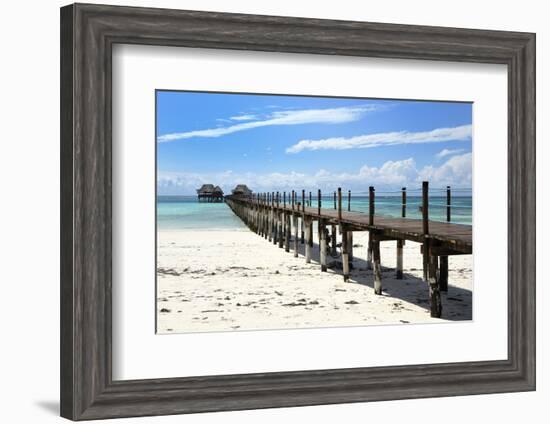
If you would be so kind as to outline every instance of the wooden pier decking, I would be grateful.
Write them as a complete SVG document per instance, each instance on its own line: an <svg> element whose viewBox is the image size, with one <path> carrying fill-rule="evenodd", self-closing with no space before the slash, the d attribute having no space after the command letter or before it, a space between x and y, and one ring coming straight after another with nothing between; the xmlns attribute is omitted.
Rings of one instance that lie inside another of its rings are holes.
<svg viewBox="0 0 550 424"><path fill-rule="evenodd" d="M375 294L382 294L382 285L380 255L380 241L396 240L397 269L395 274L398 279L403 277L403 245L407 240L417 242L422 244L419 254L423 255L424 280L428 283L431 313L431 317L441 317L441 291L447 291L448 281L448 255L472 254L472 226L447 222L433 221L429 220L429 207L428 182L423 182L422 219L394 218L375 215L375 188L369 187L369 213L342 210L342 191L338 188L338 196L334 196L334 209L321 208L321 191L317 193L317 207L313 206L310 194L308 203L305 198L305 193L302 189L302 201L298 202L298 193L293 191L288 199L278 193L264 193L251 196L226 196L226 203L241 220L251 229L288 252L292 249L296 258L298 254L298 243L305 244L305 261L310 264L313 244L313 223L317 222L321 272L327 270L328 249L336 250L336 227L341 237L342 265L344 280L348 282L350 274L350 263L353 259L353 231L367 231L369 235L367 265L373 272ZM447 209L447 220L450 220L450 205ZM447 198L450 203L450 191L447 189ZM351 195L348 191L348 210ZM407 204L404 194L403 205Z"/></svg>

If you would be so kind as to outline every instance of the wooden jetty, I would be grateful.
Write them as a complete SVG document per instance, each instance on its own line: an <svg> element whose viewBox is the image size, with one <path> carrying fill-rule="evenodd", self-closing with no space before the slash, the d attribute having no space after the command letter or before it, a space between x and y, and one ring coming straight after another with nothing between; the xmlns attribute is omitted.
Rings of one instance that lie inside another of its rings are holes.
<svg viewBox="0 0 550 424"><path fill-rule="evenodd" d="M290 253L291 245L295 257L298 257L298 243L305 243L305 261L310 264L313 245L313 225L317 221L320 255L320 266L322 273L327 270L329 250L335 252L337 244L336 227L340 235L342 266L344 280L348 282L350 275L350 264L353 260L353 232L366 230L369 234L367 261L369 269L373 269L375 294L382 294L382 277L380 257L380 241L396 241L397 268L396 278L403 279L403 246L407 240L421 243L420 253L423 257L424 280L428 283L432 317L441 317L441 291L447 291L448 283L448 255L472 254L472 226L448 222L451 218L451 198L450 187L447 187L447 222L429 220L429 182L422 182L422 219L406 218L407 199L406 188L402 189L401 218L392 218L376 215L375 210L375 187L369 187L369 213L351 211L351 194L349 190L347 211L342 209L342 191L339 187L333 198L334 209L322 208L321 189L317 193L317 206L312 203L311 191L306 201L305 191L288 193L284 192L258 193L253 196L226 195L226 202L233 211L249 228Z"/></svg>

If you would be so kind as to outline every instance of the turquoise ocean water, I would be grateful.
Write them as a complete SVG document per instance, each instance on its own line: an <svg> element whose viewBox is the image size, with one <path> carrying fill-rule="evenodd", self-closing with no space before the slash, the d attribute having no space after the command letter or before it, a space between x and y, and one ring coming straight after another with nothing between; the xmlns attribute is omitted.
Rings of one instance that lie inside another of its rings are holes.
<svg viewBox="0 0 550 424"><path fill-rule="evenodd" d="M185 230L195 229L206 230L247 230L240 219L236 217L225 203L198 203L196 196L157 196L157 221L158 229ZM451 222L472 225L472 196L452 196ZM401 217L401 197L392 195L377 195L375 203L376 215L395 217ZM430 220L446 221L446 197L430 196L430 207L429 214ZM421 218L420 206L421 200L420 196L407 195L407 217L416 218ZM367 213L369 207L368 196L352 196L351 210ZM334 208L333 196L328 197L322 196L322 208ZM343 208L347 211L347 193L343 200ZM313 196L313 206L317 205L317 199Z"/></svg>

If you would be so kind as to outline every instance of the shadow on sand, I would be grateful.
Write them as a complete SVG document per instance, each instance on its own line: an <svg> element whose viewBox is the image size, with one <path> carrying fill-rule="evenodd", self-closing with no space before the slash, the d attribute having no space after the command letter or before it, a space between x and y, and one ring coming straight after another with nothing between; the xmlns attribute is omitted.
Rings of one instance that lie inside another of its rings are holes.
<svg viewBox="0 0 550 424"><path fill-rule="evenodd" d="M382 282L383 296L387 296L424 308L429 315L430 309L428 285L424 280L410 273L410 271L422 271L422 269L408 268L405 262L403 273L403 279L396 279L395 274L395 269L382 266ZM442 319L458 321L472 320L472 291L452 285L452 280L449 276L448 292L442 292ZM371 288L374 292L374 276L372 270L368 270L367 261L357 256L359 252L367 252L364 246L354 247L354 255L350 277L349 284L359 284ZM340 251L338 247L337 254L328 256L328 268L333 272L339 274L343 280ZM319 245L314 241L312 251L312 263L320 263ZM305 257L305 245L298 241L298 252L301 257ZM290 243L290 250L289 254L293 254L293 237Z"/></svg>

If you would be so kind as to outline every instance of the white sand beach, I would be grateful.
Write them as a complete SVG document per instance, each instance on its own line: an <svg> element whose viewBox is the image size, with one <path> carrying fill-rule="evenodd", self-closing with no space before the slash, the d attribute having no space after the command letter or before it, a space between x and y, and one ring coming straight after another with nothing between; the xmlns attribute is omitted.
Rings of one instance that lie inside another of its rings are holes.
<svg viewBox="0 0 550 424"><path fill-rule="evenodd" d="M422 279L422 261L419 244L407 241L404 250L404 279L395 279L396 241L381 242L381 258L383 269L383 296L374 295L372 270L367 270L367 232L354 232L354 261L350 282L344 282L336 258L330 258L337 265L323 274L318 263L319 253L315 243L312 264L305 264L304 246L300 244L300 256L296 258L251 231L247 230L225 230L158 230L157 292L158 334L195 332L373 325L378 324L392 324L429 323L472 319L472 256L466 255L449 257L449 292L442 293L443 315L439 319L430 317L427 285Z"/></svg>

